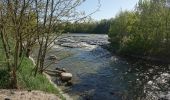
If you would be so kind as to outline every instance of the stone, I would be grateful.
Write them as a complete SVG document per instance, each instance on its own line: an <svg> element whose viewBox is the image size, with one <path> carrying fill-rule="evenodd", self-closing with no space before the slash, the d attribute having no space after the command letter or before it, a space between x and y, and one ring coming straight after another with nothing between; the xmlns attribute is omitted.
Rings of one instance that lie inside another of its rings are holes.
<svg viewBox="0 0 170 100"><path fill-rule="evenodd" d="M28 88L28 92L31 92L33 90L29 89Z"/></svg>
<svg viewBox="0 0 170 100"><path fill-rule="evenodd" d="M61 71L66 72L66 69L64 68L62 68Z"/></svg>
<svg viewBox="0 0 170 100"><path fill-rule="evenodd" d="M153 83L153 81L148 81L148 85L152 85Z"/></svg>
<svg viewBox="0 0 170 100"><path fill-rule="evenodd" d="M115 93L114 92L110 92L111 95L115 95Z"/></svg>
<svg viewBox="0 0 170 100"><path fill-rule="evenodd" d="M57 68L59 67L55 68L55 70L62 71L62 72L66 72L66 69L64 68Z"/></svg>
<svg viewBox="0 0 170 100"><path fill-rule="evenodd" d="M73 84L73 82L72 81L68 81L66 84L66 86L72 86Z"/></svg>
<svg viewBox="0 0 170 100"><path fill-rule="evenodd" d="M72 39L68 38L62 38L60 39L56 42L67 43L76 43L76 41Z"/></svg>
<svg viewBox="0 0 170 100"><path fill-rule="evenodd" d="M64 47L75 48L81 48L90 46L86 43L82 42L78 43L63 43L60 45Z"/></svg>
<svg viewBox="0 0 170 100"><path fill-rule="evenodd" d="M16 94L12 91L10 91L11 94Z"/></svg>
<svg viewBox="0 0 170 100"><path fill-rule="evenodd" d="M58 59L55 55L51 55L47 58L50 60L57 60Z"/></svg>
<svg viewBox="0 0 170 100"><path fill-rule="evenodd" d="M21 95L25 95L25 93L21 93Z"/></svg>
<svg viewBox="0 0 170 100"><path fill-rule="evenodd" d="M170 99L162 98L157 99L160 100L168 100Z"/></svg>
<svg viewBox="0 0 170 100"><path fill-rule="evenodd" d="M6 98L3 100L12 100L10 98Z"/></svg>
<svg viewBox="0 0 170 100"><path fill-rule="evenodd" d="M60 77L61 75L61 80L64 81L68 81L72 79L72 75L73 74L64 72L62 73L61 73Z"/></svg>

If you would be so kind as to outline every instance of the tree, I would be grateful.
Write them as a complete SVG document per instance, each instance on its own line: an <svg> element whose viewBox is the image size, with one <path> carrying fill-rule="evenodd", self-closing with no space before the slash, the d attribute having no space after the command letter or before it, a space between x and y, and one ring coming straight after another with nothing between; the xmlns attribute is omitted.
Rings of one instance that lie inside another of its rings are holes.
<svg viewBox="0 0 170 100"><path fill-rule="evenodd" d="M62 31L63 23L67 22L78 21L85 18L90 15L83 15L82 17L80 13L76 11L76 7L78 7L82 2L83 4L84 0L1 0L0 3L0 32L2 43L3 45L6 58L6 61L10 75L11 75L11 87L14 88L18 88L17 85L17 77L16 73L19 68L21 67L22 59L27 56L28 58L34 45L38 45L39 49L38 51L38 55L36 59L36 65L34 70L35 72L35 77L38 72L42 73L48 66L44 66L46 54L50 48L53 42Z"/></svg>
<svg viewBox="0 0 170 100"><path fill-rule="evenodd" d="M44 66L46 54L48 50L48 49L56 38L57 38L58 35L56 34L62 34L60 33L55 33L54 35L54 28L58 27L63 20L69 21L78 20L74 18L77 16L77 12L75 10L76 7L80 5L83 1L81 0L54 0L48 0L44 1L40 0L35 0L35 10L37 18L36 34L39 34L37 41L38 39L39 48L37 60L35 70L35 74L33 75L36 75L39 70L41 73L47 68ZM42 4L44 5L43 7L39 8Z"/></svg>
<svg viewBox="0 0 170 100"><path fill-rule="evenodd" d="M169 44L169 36L170 28L169 23L170 15L169 8L166 7L166 1L164 0L156 0L158 1L152 0L139 0L139 2L134 11L129 12L125 11L126 12L120 12L120 14L116 17L111 25L109 34L110 40L112 44L113 47L117 46L117 50L122 53L127 54L132 54L146 56L156 56L165 58L170 56L170 52L168 50L170 49Z"/></svg>
<svg viewBox="0 0 170 100"><path fill-rule="evenodd" d="M21 1L17 0L13 1L14 0L3 0L1 1L0 2L1 7L0 12L0 18L1 22L0 25L1 25L0 29L1 37L4 49L4 51L6 55L6 59L9 72L11 76L11 87L13 88L17 88L17 79L16 72L18 68L19 68L22 61L23 45L24 41L26 38L25 36L24 38L25 32L24 28L26 27L27 22L25 22L25 18L26 19L30 16L28 15L31 11L30 6L32 2L32 0L25 0ZM13 48L15 49L12 49Z"/></svg>

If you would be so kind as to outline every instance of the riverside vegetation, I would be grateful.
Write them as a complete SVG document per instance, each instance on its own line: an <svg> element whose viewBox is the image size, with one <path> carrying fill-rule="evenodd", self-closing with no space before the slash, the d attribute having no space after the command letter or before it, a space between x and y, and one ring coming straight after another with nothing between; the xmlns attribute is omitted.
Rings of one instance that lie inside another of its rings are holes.
<svg viewBox="0 0 170 100"><path fill-rule="evenodd" d="M116 51L122 54L126 55L130 55L147 56L154 57L162 59L169 59L170 55L169 48L170 50L170 40L169 42L170 36L170 9L167 4L165 0L139 0L139 2L136 6L134 11L121 11L115 18L110 28L109 33L110 40L112 47L116 49Z"/></svg>
<svg viewBox="0 0 170 100"><path fill-rule="evenodd" d="M70 21L76 21L85 18L90 15L83 15L75 9L85 1L83 0L1 0L0 3L0 57L0 88L5 89L21 89L36 90L40 90L53 93L60 95L58 91L54 86L50 84L49 80L43 75L43 73L49 65L44 65L44 61L46 56L47 51L51 48L51 45L54 41L63 31L59 28L64 24L60 24ZM38 55L36 58L35 65L33 65L29 58L34 46L36 46L38 51Z"/></svg>

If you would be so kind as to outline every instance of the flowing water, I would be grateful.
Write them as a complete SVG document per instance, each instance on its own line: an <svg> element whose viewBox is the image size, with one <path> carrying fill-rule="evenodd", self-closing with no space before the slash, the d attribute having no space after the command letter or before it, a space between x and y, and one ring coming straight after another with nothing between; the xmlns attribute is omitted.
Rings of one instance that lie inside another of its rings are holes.
<svg viewBox="0 0 170 100"><path fill-rule="evenodd" d="M109 51L103 48L109 44L107 35L82 34L64 34L57 39L54 44L53 48L49 51L48 55L56 55L59 61L55 64L54 64L49 68L54 69L57 67L64 68L69 72L73 74L73 80L72 78L73 86L65 86L61 85L62 90L70 95L73 99L78 100L160 100L170 100L170 67L166 64L154 64L140 60L130 60L122 58L110 53ZM52 77L54 81L58 84L57 78ZM47 62L51 62L48 59Z"/></svg>

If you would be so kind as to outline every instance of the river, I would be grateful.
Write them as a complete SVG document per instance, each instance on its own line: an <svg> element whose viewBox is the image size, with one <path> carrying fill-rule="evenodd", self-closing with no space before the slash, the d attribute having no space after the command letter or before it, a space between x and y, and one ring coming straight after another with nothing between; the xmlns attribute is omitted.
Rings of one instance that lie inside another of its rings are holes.
<svg viewBox="0 0 170 100"><path fill-rule="evenodd" d="M58 58L58 62L52 65L49 69L55 69L56 67L64 68L69 72L73 74L73 80L72 78L73 86L65 86L59 83L57 79L53 77L53 81L57 83L64 92L69 94L74 100L159 100L157 99L164 100L170 100L170 69L169 65L165 64L160 64L145 62L141 60L133 59L126 59L115 55L111 53L106 49L102 48L109 44L107 35L85 34L64 34L57 39L54 43L53 48L48 52L48 56L51 55L56 55ZM46 62L50 62L48 59ZM159 99L163 97L165 99Z"/></svg>

